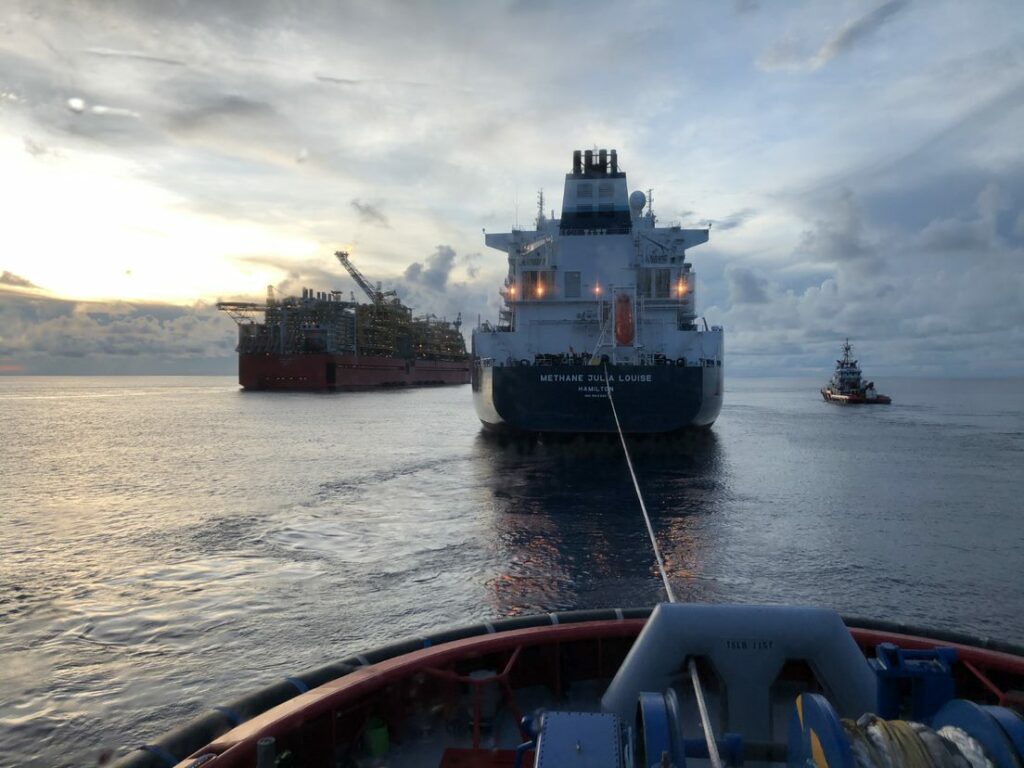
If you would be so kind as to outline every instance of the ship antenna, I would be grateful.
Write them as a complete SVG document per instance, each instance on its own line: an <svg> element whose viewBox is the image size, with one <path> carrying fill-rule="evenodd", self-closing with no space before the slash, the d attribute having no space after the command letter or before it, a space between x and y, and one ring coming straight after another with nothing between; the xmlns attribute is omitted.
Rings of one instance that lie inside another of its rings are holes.
<svg viewBox="0 0 1024 768"><path fill-rule="evenodd" d="M545 219L544 212L544 195L542 187L538 192L538 212L536 222L537 229L539 230Z"/></svg>
<svg viewBox="0 0 1024 768"><path fill-rule="evenodd" d="M654 221L653 206L653 189L648 189L647 195L648 207L648 216L652 222Z"/></svg>

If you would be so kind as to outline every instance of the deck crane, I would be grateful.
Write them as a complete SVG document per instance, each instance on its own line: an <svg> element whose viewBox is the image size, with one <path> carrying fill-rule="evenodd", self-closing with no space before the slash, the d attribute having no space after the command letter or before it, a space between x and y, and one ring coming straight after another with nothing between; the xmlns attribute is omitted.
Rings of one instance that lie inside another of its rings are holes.
<svg viewBox="0 0 1024 768"><path fill-rule="evenodd" d="M349 258L349 253L345 251L338 251L334 254L359 286L368 296L375 305L384 305L387 299L391 299L391 303L398 303L397 292L393 290L386 291L382 291L379 287L375 288L372 285L352 263Z"/></svg>

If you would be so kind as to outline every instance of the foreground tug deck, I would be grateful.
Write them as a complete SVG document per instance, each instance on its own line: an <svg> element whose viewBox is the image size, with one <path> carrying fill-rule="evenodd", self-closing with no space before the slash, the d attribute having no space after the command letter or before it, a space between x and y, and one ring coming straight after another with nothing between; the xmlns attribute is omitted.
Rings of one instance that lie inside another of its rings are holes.
<svg viewBox="0 0 1024 768"><path fill-rule="evenodd" d="M740 765L847 768L1021 768L1024 757L1024 649L949 634L929 640L922 631L891 624L841 618L832 611L816 608L663 604L654 609L584 611L514 618L403 641L290 678L223 707L118 761L121 768L258 766L388 766L392 768L491 768L499 766L571 766L597 768Z"/></svg>
<svg viewBox="0 0 1024 768"><path fill-rule="evenodd" d="M862 373L857 361L851 358L852 346L847 338L843 346L843 358L837 361L836 368L829 383L821 389L821 394L826 401L842 404L891 404L891 397L879 394L875 391L873 382L862 380Z"/></svg>
<svg viewBox="0 0 1024 768"><path fill-rule="evenodd" d="M708 241L708 230L659 227L643 191L630 193L615 150L574 152L572 173L566 174L561 219L546 219L541 195L535 231L486 234L486 244L508 254L508 275L501 291L504 304L498 324L484 323L474 330L472 381L476 413L487 429L525 432L614 433L616 428L606 400L604 367L619 405L623 431L630 433L664 433L691 427L710 427L721 411L723 386L723 330L698 320L695 310L695 275L686 259L686 250Z"/></svg>
<svg viewBox="0 0 1024 768"><path fill-rule="evenodd" d="M270 287L265 305L249 302L219 302L217 306L235 320L239 328L239 383L246 390L355 390L391 387L462 384L469 382L469 360L461 330L461 318L452 323L431 316L414 317L410 308L402 304L395 292L374 288L352 263L347 252L339 251L335 255L370 300L370 304L344 300L340 291L321 292L304 289L301 297L275 298Z"/></svg>

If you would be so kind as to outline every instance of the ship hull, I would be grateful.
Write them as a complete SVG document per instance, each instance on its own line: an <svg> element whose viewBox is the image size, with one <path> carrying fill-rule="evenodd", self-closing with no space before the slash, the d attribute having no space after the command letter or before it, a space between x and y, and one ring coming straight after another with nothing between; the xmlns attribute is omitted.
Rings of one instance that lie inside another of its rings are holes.
<svg viewBox="0 0 1024 768"><path fill-rule="evenodd" d="M587 365L521 366L490 366L477 361L473 367L473 393L476 412L485 428L491 431L530 433L616 433L616 426L606 391L603 367ZM722 409L723 369L719 367L617 365L608 368L612 393L623 431L632 434L661 434L711 426Z"/></svg>
<svg viewBox="0 0 1024 768"><path fill-rule="evenodd" d="M469 360L455 361L368 356L321 354L305 354L285 355L257 354L239 354L239 384L246 390L333 391L355 391L387 388L456 385L467 384L471 378Z"/></svg>
<svg viewBox="0 0 1024 768"><path fill-rule="evenodd" d="M824 399L828 402L843 405L861 405L884 404L891 404L891 397L884 395L877 395L870 399L863 395L857 394L843 394L835 392L826 387L821 389L821 393Z"/></svg>

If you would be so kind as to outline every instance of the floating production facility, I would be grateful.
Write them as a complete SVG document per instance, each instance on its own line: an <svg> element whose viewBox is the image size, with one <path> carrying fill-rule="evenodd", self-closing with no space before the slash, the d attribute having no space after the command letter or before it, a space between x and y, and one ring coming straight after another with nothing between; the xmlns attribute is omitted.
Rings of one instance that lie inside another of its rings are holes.
<svg viewBox="0 0 1024 768"><path fill-rule="evenodd" d="M493 430L576 433L616 432L616 426L607 395L613 391L623 432L664 433L691 427L710 427L721 411L723 386L723 331L696 316L694 275L686 251L709 240L709 230L658 226L648 197L639 189L630 193L615 150L574 152L572 171L565 176L561 218L546 218L541 197L535 231L486 234L486 244L507 254L508 274L501 291L503 307L497 324L483 323L473 333L473 389L476 412L485 427Z"/></svg>
<svg viewBox="0 0 1024 768"><path fill-rule="evenodd" d="M396 293L373 286L352 263L347 252L339 251L335 255L370 300L366 304L344 299L341 291L315 291L303 288L301 297L275 298L273 289L268 287L267 302L219 302L217 306L238 323L239 384L246 390L354 390L390 387L462 384L469 382L469 360L461 330L461 316L452 322L431 316L414 317L412 310L401 302Z"/></svg>

